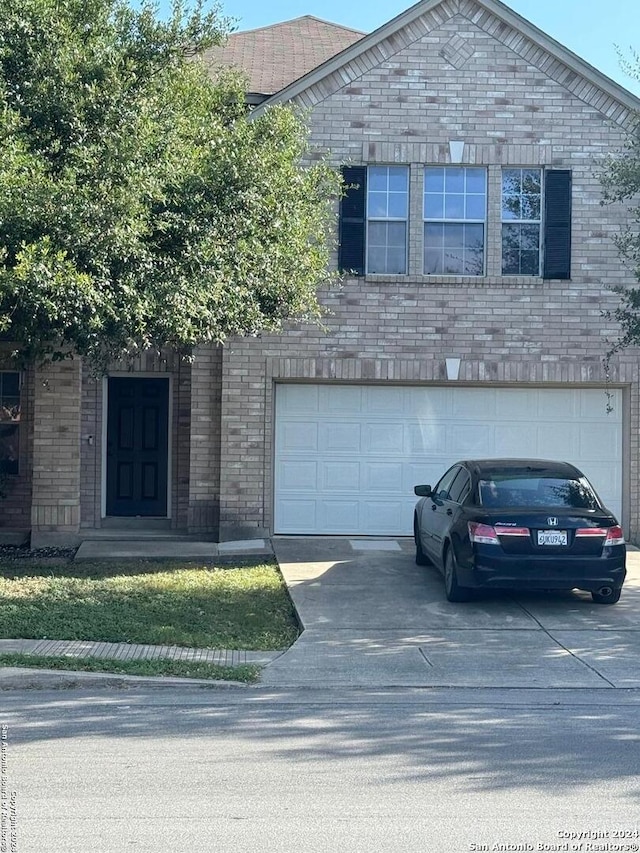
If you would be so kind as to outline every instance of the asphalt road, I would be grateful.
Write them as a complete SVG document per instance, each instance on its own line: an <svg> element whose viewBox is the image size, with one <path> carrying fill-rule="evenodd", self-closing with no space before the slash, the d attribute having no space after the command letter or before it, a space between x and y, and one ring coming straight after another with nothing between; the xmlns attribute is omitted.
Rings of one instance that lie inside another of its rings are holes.
<svg viewBox="0 0 640 853"><path fill-rule="evenodd" d="M247 853L255 851L379 853L461 853L465 851L523 850L640 851L640 690L539 690L434 689L271 691L265 687L247 690L169 690L25 691L0 694L0 721L3 725L3 838L10 853ZM10 847L13 827L18 843Z"/></svg>

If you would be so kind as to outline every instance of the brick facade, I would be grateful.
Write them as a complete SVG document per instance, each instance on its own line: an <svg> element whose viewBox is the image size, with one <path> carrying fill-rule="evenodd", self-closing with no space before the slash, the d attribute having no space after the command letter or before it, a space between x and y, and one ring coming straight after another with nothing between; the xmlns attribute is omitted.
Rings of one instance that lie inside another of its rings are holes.
<svg viewBox="0 0 640 853"><path fill-rule="evenodd" d="M275 382L292 380L413 383L445 383L445 357L458 355L462 360L459 384L604 385L602 358L617 329L603 318L603 310L616 304L609 286L629 282L611 238L619 229L625 213L619 208L600 206L601 192L597 176L598 159L622 146L629 111L474 3L452 1L443 4L293 99L310 110L311 139L337 163L409 165L410 171L409 271L407 276L368 276L347 280L341 288L323 294L326 330L290 327L284 335L232 341L224 352L222 411L222 475L221 538L272 531L272 455ZM572 169L572 277L570 282L501 275L500 168L507 165ZM463 165L484 165L488 171L487 265L485 277L439 277L422 275L422 166L451 163L449 141L464 141ZM637 353L629 351L613 363L612 381L626 389L630 493L629 523L632 536L638 533L637 477L638 391Z"/></svg>

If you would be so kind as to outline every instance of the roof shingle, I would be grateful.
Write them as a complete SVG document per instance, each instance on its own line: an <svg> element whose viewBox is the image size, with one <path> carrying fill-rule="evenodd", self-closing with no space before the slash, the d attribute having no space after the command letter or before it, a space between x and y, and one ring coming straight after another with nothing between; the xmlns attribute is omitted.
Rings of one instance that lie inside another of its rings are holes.
<svg viewBox="0 0 640 853"><path fill-rule="evenodd" d="M231 34L224 46L211 48L204 55L204 62L211 68L219 66L240 68L249 78L248 92L266 95L274 94L362 38L364 33L339 25L323 21L310 15L306 15L295 19L257 29Z"/></svg>

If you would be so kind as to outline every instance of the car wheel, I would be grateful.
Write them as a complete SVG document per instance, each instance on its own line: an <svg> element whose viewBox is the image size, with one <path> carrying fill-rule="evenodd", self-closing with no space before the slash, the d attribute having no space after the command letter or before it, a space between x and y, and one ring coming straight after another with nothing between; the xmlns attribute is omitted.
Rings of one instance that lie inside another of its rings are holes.
<svg viewBox="0 0 640 853"><path fill-rule="evenodd" d="M600 592L592 591L591 594L593 602L601 604L614 604L619 601L621 593L621 588L617 589L611 588L611 592L608 594L604 594Z"/></svg>
<svg viewBox="0 0 640 853"><path fill-rule="evenodd" d="M449 602L462 602L469 601L472 596L472 590L458 585L456 562L452 547L448 547L447 550L444 563L444 573L445 593L446 597Z"/></svg>
<svg viewBox="0 0 640 853"><path fill-rule="evenodd" d="M422 546L418 531L417 517L414 517L414 537L416 548L416 564L422 566L430 565L431 562L424 552Z"/></svg>

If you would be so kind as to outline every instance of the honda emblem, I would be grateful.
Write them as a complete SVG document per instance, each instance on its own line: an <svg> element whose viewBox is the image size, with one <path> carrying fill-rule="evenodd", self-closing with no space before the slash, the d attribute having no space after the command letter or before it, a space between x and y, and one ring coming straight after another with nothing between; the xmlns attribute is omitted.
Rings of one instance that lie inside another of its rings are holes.
<svg viewBox="0 0 640 853"><path fill-rule="evenodd" d="M547 522L550 527L558 526L558 518L556 517L548 517Z"/></svg>

